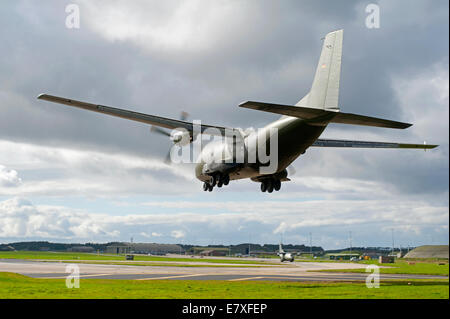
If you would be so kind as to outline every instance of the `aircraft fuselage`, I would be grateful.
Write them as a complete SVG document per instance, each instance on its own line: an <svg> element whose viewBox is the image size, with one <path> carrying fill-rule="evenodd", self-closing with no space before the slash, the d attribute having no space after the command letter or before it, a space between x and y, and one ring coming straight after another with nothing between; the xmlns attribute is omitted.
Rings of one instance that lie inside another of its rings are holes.
<svg viewBox="0 0 450 319"><path fill-rule="evenodd" d="M279 119L269 124L262 129L253 132L244 138L247 140L257 139L257 135L261 135L260 140L266 142L266 150L270 150L269 141L271 127L278 129L278 147L277 162L276 173L282 172L297 158L306 151L309 146L311 146L322 133L327 126L319 126L308 124L305 120L287 116ZM236 168L227 173L230 180L234 180L246 178L256 178L264 176L260 171L261 166L267 166L267 163L262 163L258 160L260 156L256 156L256 162L250 164L245 157L245 162L240 165L236 165ZM196 177L201 181L206 182L211 179L211 174L204 174L204 167L206 163L203 159L207 158L209 153L212 153L214 149L227 149L226 142L212 142L202 150L200 162L195 167ZM245 150L246 154L251 153L257 153L257 143L248 143L249 147Z"/></svg>

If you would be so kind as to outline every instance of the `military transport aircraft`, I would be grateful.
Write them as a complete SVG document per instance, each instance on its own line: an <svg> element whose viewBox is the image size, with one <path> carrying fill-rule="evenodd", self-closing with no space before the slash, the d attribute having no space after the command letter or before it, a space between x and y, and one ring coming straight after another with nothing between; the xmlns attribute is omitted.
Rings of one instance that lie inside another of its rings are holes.
<svg viewBox="0 0 450 319"><path fill-rule="evenodd" d="M289 253L285 252L282 246L282 244L280 241L279 248L279 252L276 254L280 257L280 261L282 262L286 261L293 262L294 260L294 255L291 253Z"/></svg>
<svg viewBox="0 0 450 319"><path fill-rule="evenodd" d="M310 147L390 148L431 149L438 145L396 143L330 139L319 138L329 123L335 123L401 129L409 128L412 124L355 114L341 112L338 104L343 37L343 29L329 33L325 36L320 57L310 91L295 105L284 105L250 101L240 103L240 107L282 115L282 117L258 131L245 131L235 128L228 128L202 124L197 131L194 124L185 120L185 115L179 120L151 115L44 94L38 95L39 99L123 118L152 125L152 130L170 137L173 143L180 147L192 143L201 134L228 136L234 136L233 143L221 141L210 142L201 151L195 170L196 177L203 182L204 191L212 191L215 186L220 187L229 184L230 180L249 178L253 181L261 183L261 192L271 192L280 190L281 182L289 181L287 167ZM257 143L245 143L258 138L270 145L271 132L277 128L278 151L276 158L276 169L268 174L261 171L268 164L259 159L254 162L245 157L243 161L237 161L234 153L229 151L230 146L243 149L245 155L258 153ZM158 127L173 129L170 133Z"/></svg>

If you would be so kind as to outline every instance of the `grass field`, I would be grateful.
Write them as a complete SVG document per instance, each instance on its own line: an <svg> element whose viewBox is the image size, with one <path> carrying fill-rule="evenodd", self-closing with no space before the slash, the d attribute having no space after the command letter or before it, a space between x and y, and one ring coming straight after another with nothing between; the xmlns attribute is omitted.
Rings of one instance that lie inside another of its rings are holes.
<svg viewBox="0 0 450 319"><path fill-rule="evenodd" d="M25 251L13 251L11 252L0 252L0 259L28 259L51 260L74 260L86 261L93 260L100 261L98 260L111 261L121 261L125 260L125 255L109 255L89 253L56 252ZM271 260L265 261L227 259L211 258L167 257L136 255L134 257L134 261L144 261L167 262L167 261L174 262L197 262L216 263L239 264L246 264L265 265L270 264Z"/></svg>
<svg viewBox="0 0 450 319"><path fill-rule="evenodd" d="M255 298L268 299L272 298L289 299L367 299L376 298L389 299L393 298L414 299L449 299L448 281L428 281L422 280L387 282L382 282L379 288L368 289L364 283L300 283L257 281L236 282L218 281L156 280L146 281L122 280L80 279L80 288L66 288L64 279L36 279L13 273L0 273L0 299L21 298L28 299L32 298L37 299L61 298L65 299L76 298L80 299L89 298L97 299L112 298L144 298L149 299L156 298L163 299L168 298L205 299L244 299Z"/></svg>
<svg viewBox="0 0 450 319"><path fill-rule="evenodd" d="M449 276L449 264L447 263L441 265L437 262L421 262L409 263L406 261L397 261L394 263L380 264L374 261L369 262L364 262L368 264L373 264L381 266L386 266L390 268L380 268L380 273L389 274L413 274L434 275ZM365 269L335 269L331 270L321 270L327 272L365 272Z"/></svg>

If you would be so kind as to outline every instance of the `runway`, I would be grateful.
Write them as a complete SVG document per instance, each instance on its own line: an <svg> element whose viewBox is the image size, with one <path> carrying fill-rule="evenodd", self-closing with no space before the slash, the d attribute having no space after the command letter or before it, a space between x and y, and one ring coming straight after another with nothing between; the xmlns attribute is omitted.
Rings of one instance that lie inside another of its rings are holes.
<svg viewBox="0 0 450 319"><path fill-rule="evenodd" d="M145 281L158 280L221 280L233 282L246 281L314 281L318 282L345 281L351 282L360 281L365 281L369 273L318 272L318 270L366 268L364 264L348 263L304 262L295 262L276 266L270 266L258 267L247 265L236 267L214 267L214 265L204 267L152 266L150 262L148 266L135 266L123 264L117 265L97 264L77 263L81 279L119 279ZM10 259L0 259L0 272L12 272L22 274L33 278L64 279L70 274L65 270L69 263ZM388 274L380 274L380 280L417 279L448 279L447 276Z"/></svg>

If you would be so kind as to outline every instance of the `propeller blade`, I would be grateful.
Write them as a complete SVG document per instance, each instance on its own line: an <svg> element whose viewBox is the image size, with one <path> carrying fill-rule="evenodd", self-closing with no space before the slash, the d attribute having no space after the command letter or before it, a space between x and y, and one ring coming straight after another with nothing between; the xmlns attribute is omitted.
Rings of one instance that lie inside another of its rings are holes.
<svg viewBox="0 0 450 319"><path fill-rule="evenodd" d="M168 165L172 164L171 156L171 152L169 148L169 151L166 156L164 160L164 163Z"/></svg>
<svg viewBox="0 0 450 319"><path fill-rule="evenodd" d="M171 133L157 126L151 126L150 131L156 133L170 137L171 137ZM171 155L171 149L169 149L169 151L166 156L164 160L164 163L169 165L172 164ZM189 114L186 112L182 111L180 115L180 120L184 121L188 118Z"/></svg>
<svg viewBox="0 0 450 319"><path fill-rule="evenodd" d="M186 121L189 116L190 115L186 112L182 111L180 115L180 120L182 121Z"/></svg>

